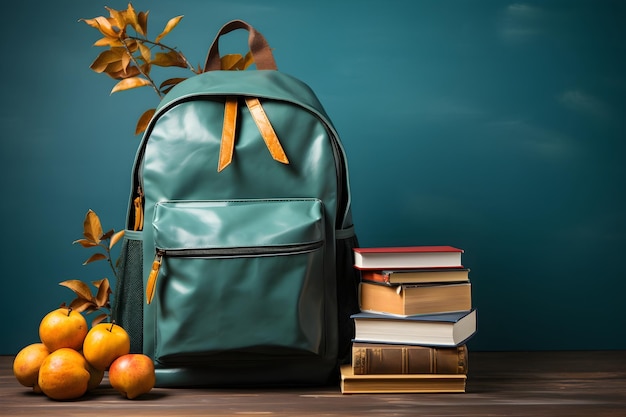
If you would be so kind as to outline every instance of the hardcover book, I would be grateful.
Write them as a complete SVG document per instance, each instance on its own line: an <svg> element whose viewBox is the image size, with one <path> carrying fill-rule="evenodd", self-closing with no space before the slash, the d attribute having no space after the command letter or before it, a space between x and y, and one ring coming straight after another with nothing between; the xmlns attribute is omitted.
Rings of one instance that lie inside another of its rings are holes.
<svg viewBox="0 0 626 417"><path fill-rule="evenodd" d="M466 345L455 347L444 347L440 348L411 345L402 345L355 342L352 347L352 366L354 375L373 374L467 374L468 368L468 350Z"/></svg>
<svg viewBox="0 0 626 417"><path fill-rule="evenodd" d="M354 375L351 365L347 364L340 367L341 372L340 387L342 394L377 393L460 393L465 392L467 375L461 374L402 374Z"/></svg>
<svg viewBox="0 0 626 417"><path fill-rule="evenodd" d="M450 246L410 246L408 247L385 247L363 248L354 248L355 267L361 269L400 269L462 267L461 258L463 250Z"/></svg>
<svg viewBox="0 0 626 417"><path fill-rule="evenodd" d="M383 283L389 285L393 285L411 283L433 283L469 281L469 268L421 268L423 269L401 270L361 270L361 280L363 281Z"/></svg>
<svg viewBox="0 0 626 417"><path fill-rule="evenodd" d="M435 284L403 284L395 286L389 286L371 282L360 282L360 311L400 315L406 316L410 315L440 313L463 311L470 310L472 306L471 287L470 282Z"/></svg>
<svg viewBox="0 0 626 417"><path fill-rule="evenodd" d="M408 344L427 346L442 347L446 346L450 347L462 345L476 333L476 308L468 311L449 313L422 315L416 315L403 317L384 314L361 312L352 315L355 326L355 333L354 342L366 342Z"/></svg>

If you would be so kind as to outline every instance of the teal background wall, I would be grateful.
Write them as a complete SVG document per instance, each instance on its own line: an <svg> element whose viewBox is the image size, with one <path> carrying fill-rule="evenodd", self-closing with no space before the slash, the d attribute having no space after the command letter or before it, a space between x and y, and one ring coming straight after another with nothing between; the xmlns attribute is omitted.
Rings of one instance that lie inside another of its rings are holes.
<svg viewBox="0 0 626 417"><path fill-rule="evenodd" d="M469 343L472 350L626 349L623 315L626 241L626 3L622 1L451 1L421 1L319 0L307 2L254 0L151 2L133 1L136 10L149 10L150 30L153 38L171 16L185 15L180 25L164 40L182 50L192 62L201 63L218 28L230 19L243 18L258 28L270 40L280 69L305 81L315 90L339 130L349 157L355 221L362 246L386 245L449 244L464 248L464 263L471 268L474 302L479 311L479 332ZM106 228L123 228L129 190L130 171L139 139L133 135L136 119L143 110L156 104L157 96L147 88L108 95L115 82L88 69L100 49L92 46L99 34L77 20L107 14L104 5L123 10L127 1L64 0L54 3L15 2L0 26L3 53L0 173L2 200L0 207L0 263L2 269L0 354L13 354L24 345L37 341L37 325L45 313L72 298L72 292L56 284L67 279L94 280L112 276L105 264L80 265L89 253L71 242L81 237L83 216L90 207L98 213ZM222 52L244 52L243 38L234 33L223 43Z"/></svg>

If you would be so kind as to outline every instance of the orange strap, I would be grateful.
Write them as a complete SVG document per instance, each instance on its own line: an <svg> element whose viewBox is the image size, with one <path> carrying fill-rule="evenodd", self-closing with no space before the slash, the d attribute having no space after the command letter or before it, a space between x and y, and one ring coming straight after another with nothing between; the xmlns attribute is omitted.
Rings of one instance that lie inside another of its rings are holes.
<svg viewBox="0 0 626 417"><path fill-rule="evenodd" d="M273 128L258 98L248 97L245 101L250 113L256 124L260 132L273 159L285 164L289 164L287 157Z"/></svg>
<svg viewBox="0 0 626 417"><path fill-rule="evenodd" d="M289 164L289 161L271 124L258 98L248 97L245 101L250 113L258 128L273 159L284 164ZM220 147L218 166L217 170L220 172L232 162L235 144L236 127L238 114L238 101L236 97L227 97L225 104L224 117Z"/></svg>
<svg viewBox="0 0 626 417"><path fill-rule="evenodd" d="M218 172L222 171L227 166L232 162L234 148L237 118L238 106L238 102L236 97L227 97L225 105L224 118L220 148L218 167Z"/></svg>

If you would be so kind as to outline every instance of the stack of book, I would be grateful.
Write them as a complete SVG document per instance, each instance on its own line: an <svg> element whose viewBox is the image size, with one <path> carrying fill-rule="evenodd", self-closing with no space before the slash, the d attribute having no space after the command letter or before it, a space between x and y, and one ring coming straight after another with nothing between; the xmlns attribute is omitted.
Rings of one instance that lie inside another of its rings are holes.
<svg viewBox="0 0 626 417"><path fill-rule="evenodd" d="M355 267L361 271L360 294L360 312L352 316L355 326L355 336L352 347L352 362L341 367L341 393L393 393L410 392L414 393L465 392L468 366L468 353L466 341L476 333L476 309L472 306L471 286L468 269L463 266L461 259L464 250L449 246L416 246L418 247L354 248Z"/></svg>

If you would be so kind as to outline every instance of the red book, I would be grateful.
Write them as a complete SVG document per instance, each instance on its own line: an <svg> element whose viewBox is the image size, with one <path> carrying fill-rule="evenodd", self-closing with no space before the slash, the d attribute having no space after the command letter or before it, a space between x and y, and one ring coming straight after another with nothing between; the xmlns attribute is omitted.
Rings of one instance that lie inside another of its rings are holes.
<svg viewBox="0 0 626 417"><path fill-rule="evenodd" d="M450 246L408 246L406 247L386 247L354 248L355 267L359 269L377 269L381 270L390 269L442 268L462 268L461 257L464 250Z"/></svg>

